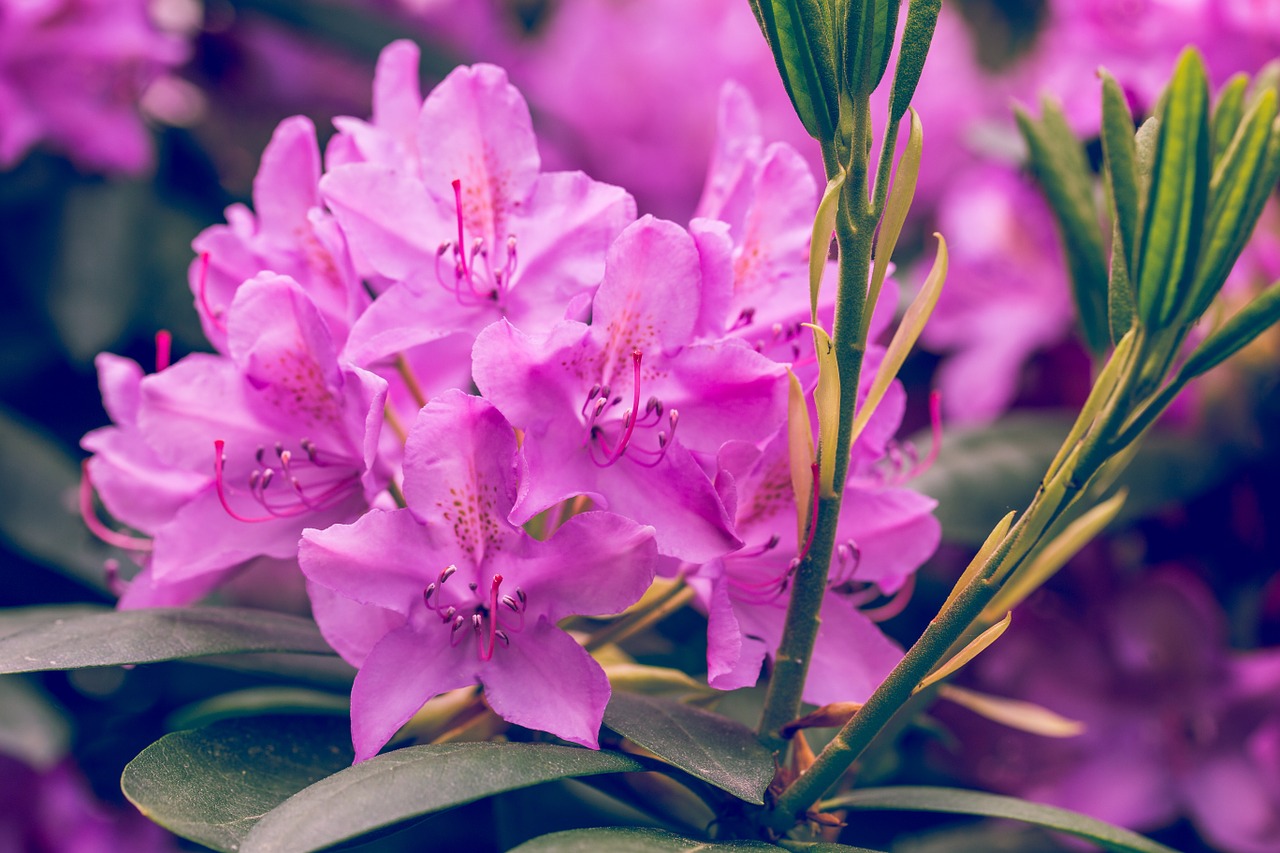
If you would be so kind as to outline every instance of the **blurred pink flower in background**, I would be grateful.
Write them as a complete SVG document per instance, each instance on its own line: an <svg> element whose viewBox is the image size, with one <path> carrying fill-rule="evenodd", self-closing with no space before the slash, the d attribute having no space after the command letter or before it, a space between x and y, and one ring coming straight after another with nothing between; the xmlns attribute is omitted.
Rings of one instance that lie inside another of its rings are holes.
<svg viewBox="0 0 1280 853"><path fill-rule="evenodd" d="M1270 853L1280 847L1280 647L1241 653L1228 648L1226 616L1204 583L1183 567L1164 567L1111 589L1095 590L1084 608L1045 592L1019 611L1005 637L974 664L976 687L1034 702L1086 725L1084 733L1074 738L1049 739L966 720L962 765L983 785L1142 830L1158 829L1185 814L1209 843L1232 853Z"/></svg>
<svg viewBox="0 0 1280 853"><path fill-rule="evenodd" d="M180 38L158 31L149 20L146 0L0 0L0 153L0 168L10 168L35 145L44 144L65 154L86 170L134 173L148 168L152 158L152 145L139 111L139 101L149 85L186 58L187 48Z"/></svg>

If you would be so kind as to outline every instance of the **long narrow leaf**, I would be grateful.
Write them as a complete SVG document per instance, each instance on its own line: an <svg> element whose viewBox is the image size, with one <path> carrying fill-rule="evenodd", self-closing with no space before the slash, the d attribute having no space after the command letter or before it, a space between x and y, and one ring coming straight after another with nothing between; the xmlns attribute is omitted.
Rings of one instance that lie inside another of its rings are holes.
<svg viewBox="0 0 1280 853"><path fill-rule="evenodd" d="M1007 613L1001 621L985 630L955 655L924 678L916 690L922 690L952 675L976 657L998 639L1007 629L1011 621L1011 613Z"/></svg>
<svg viewBox="0 0 1280 853"><path fill-rule="evenodd" d="M1111 75L1102 70L1103 91L1102 146L1109 179L1115 224L1119 239L1113 249L1113 269L1116 265L1114 254L1117 250L1124 267L1126 286L1130 279L1137 253L1142 212L1142 199L1140 194L1134 124L1127 100L1119 85Z"/></svg>
<svg viewBox="0 0 1280 853"><path fill-rule="evenodd" d="M1081 146L1072 132L1060 107L1048 97L1042 102L1043 116L1039 124L1022 110L1015 111L1017 122L1028 147L1032 167L1051 208L1066 250L1075 301L1085 341L1092 353L1101 354L1110 343L1107 295L1108 270L1093 197L1093 177Z"/></svg>
<svg viewBox="0 0 1280 853"><path fill-rule="evenodd" d="M241 608L161 608L145 610L104 612L62 616L32 626L20 610L0 614L0 674L132 664L251 652L284 652L327 655L334 654L311 620L279 613ZM4 624L11 619L28 623L23 629L4 636Z"/></svg>
<svg viewBox="0 0 1280 853"><path fill-rule="evenodd" d="M918 84L940 12L941 0L910 0L908 12L894 75L893 86L889 102L889 124L897 123L905 114Z"/></svg>
<svg viewBox="0 0 1280 853"><path fill-rule="evenodd" d="M263 816L246 836L240 849L246 853L290 852L301 853L322 849L393 825L501 793L559 779L646 769L638 761L619 753L545 744L505 743L462 743L409 747L380 755L314 783Z"/></svg>
<svg viewBox="0 0 1280 853"><path fill-rule="evenodd" d="M901 786L858 790L821 803L821 809L882 810L917 811L972 815L1021 821L1077 836L1116 853L1178 853L1172 849L1130 831L1068 810L1030 802L1016 798L962 789L919 786Z"/></svg>
<svg viewBox="0 0 1280 853"><path fill-rule="evenodd" d="M854 442L868 423L921 333L938 301L948 271L948 257L946 241L941 234L935 234L939 241L938 251L932 268L915 299L909 307L892 338L865 398L854 419L850 444Z"/></svg>
<svg viewBox="0 0 1280 853"><path fill-rule="evenodd" d="M923 131L920 119L914 109L909 109L910 126L906 146L897 166L876 240L873 268L863 320L863 338L867 332L895 249L914 197L921 162L923 143Z"/></svg>
<svg viewBox="0 0 1280 853"><path fill-rule="evenodd" d="M1280 280L1271 285L1210 335L1191 355L1180 370L1176 381L1180 385L1206 372L1226 360L1280 320Z"/></svg>
<svg viewBox="0 0 1280 853"><path fill-rule="evenodd" d="M1193 49L1182 53L1162 102L1150 193L1144 216L1139 257L1134 282L1140 312L1146 326L1156 330L1168 326L1186 299L1186 283L1195 270L1209 182L1209 130L1207 77L1202 61Z"/></svg>

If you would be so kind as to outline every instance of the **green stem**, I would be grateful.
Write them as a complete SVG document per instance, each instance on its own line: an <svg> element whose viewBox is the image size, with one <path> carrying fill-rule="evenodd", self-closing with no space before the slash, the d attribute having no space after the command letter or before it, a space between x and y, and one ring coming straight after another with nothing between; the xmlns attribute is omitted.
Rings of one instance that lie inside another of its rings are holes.
<svg viewBox="0 0 1280 853"><path fill-rule="evenodd" d="M825 590L848 465L852 425L865 342L860 336L871 258L871 233L862 179L848 182L840 203L845 211L852 200L860 200L858 221L847 215L837 218L837 237L840 253L840 279L834 333L841 392L834 481L836 494L820 499L813 542L795 573L782 640L775 655L759 731L764 744L778 751L787 746L779 730L799 715L801 697L819 624L819 613Z"/></svg>

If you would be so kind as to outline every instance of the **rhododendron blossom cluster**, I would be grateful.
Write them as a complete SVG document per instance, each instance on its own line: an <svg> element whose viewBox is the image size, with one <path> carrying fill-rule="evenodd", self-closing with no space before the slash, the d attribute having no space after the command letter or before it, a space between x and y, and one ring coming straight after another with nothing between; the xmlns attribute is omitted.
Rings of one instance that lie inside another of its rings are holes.
<svg viewBox="0 0 1280 853"><path fill-rule="evenodd" d="M356 760L372 757L432 696L479 683L490 708L504 720L595 748L610 687L600 665L565 627L567 617L617 615L638 601L658 575L691 586L694 602L708 617L707 679L724 689L753 685L779 640L793 572L808 547L819 490L809 460L790 458L788 395L793 380L810 392L818 381L806 300L809 244L818 193L805 159L785 143L765 144L750 96L732 84L721 95L719 141L697 217L687 225L638 214L630 194L579 172L543 171L527 105L498 66L459 67L423 99L417 86L417 47L402 41L386 48L378 65L371 119L341 118L322 159L313 125L301 117L282 122L262 158L250 208L238 205L196 239L189 281L213 353L159 361L153 374L116 355L99 356L99 383L114 424L86 435L85 514L101 536L133 553L141 570L122 586L123 609L194 603L255 566L289 564L306 580L312 612L333 649L360 670L351 695ZM853 449L827 605L805 697L814 702L863 702L902 654L874 623L904 603L913 573L933 552L940 536L931 501L908 487L920 464L896 440L906 394L895 381ZM894 305L890 286L873 324L865 377L874 375ZM95 514L95 493L111 520Z"/></svg>

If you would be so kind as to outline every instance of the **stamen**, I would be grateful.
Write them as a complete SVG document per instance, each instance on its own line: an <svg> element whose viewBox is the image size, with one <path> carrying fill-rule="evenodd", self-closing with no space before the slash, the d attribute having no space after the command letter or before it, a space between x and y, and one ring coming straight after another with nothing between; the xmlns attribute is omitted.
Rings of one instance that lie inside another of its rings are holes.
<svg viewBox="0 0 1280 853"><path fill-rule="evenodd" d="M218 439L214 441L215 453L214 469L215 473L215 487L218 498L224 509L233 519L248 523L255 523L273 520L272 516L253 518L240 515L230 506L225 493L223 468L225 463L224 440ZM270 468L261 476L261 481L267 480Z"/></svg>
<svg viewBox="0 0 1280 853"><path fill-rule="evenodd" d="M463 214L461 183L460 179L453 179L452 186L455 196L457 228L458 235L455 250L455 256L460 269L461 277L470 281L471 275L466 264L466 260L461 248L465 244Z"/></svg>
<svg viewBox="0 0 1280 853"><path fill-rule="evenodd" d="M939 455L942 438L941 409L941 395L939 391L935 390L930 393L929 400L929 408L931 432L931 443L930 448L924 459L915 465L908 476L912 478L919 476L931 467Z"/></svg>
<svg viewBox="0 0 1280 853"><path fill-rule="evenodd" d="M87 459L82 462L82 475L79 491L79 507L81 515L87 527L97 538L108 544L125 550L142 551L152 551L153 544L151 540L120 533L109 528L98 519L93 503L94 489Z"/></svg>
<svg viewBox="0 0 1280 853"><path fill-rule="evenodd" d="M227 332L227 326L222 319L225 309L221 308L214 309L208 301L207 286L208 273L210 262L210 253L205 252L200 255L200 270L198 278L197 295L201 307L209 318L212 325L221 332Z"/></svg>
<svg viewBox="0 0 1280 853"><path fill-rule="evenodd" d="M156 350L155 369L157 373L166 369L171 363L172 336L170 332L163 329L156 332L155 339Z"/></svg>
<svg viewBox="0 0 1280 853"><path fill-rule="evenodd" d="M902 588L885 604L875 608L864 610L864 615L876 622L886 621L899 615L905 610L914 590L915 580L915 574L908 576Z"/></svg>

